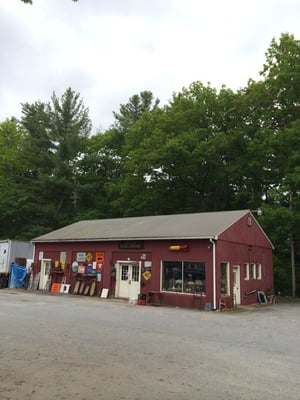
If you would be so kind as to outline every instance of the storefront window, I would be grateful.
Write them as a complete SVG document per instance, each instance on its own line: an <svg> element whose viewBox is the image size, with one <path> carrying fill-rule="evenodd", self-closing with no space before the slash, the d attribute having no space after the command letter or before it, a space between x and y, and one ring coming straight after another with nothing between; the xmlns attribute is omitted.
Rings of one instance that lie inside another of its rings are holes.
<svg viewBox="0 0 300 400"><path fill-rule="evenodd" d="M205 262L196 262L174 261L162 261L162 290L165 291L182 293L201 294L206 294L206 288Z"/></svg>

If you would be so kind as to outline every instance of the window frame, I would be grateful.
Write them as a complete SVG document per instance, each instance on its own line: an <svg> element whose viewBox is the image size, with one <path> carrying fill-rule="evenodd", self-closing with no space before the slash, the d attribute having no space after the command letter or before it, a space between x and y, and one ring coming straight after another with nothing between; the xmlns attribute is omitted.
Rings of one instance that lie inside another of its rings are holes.
<svg viewBox="0 0 300 400"><path fill-rule="evenodd" d="M262 278L262 267L261 263L257 263L256 266L256 278L257 280L261 280Z"/></svg>
<svg viewBox="0 0 300 400"><path fill-rule="evenodd" d="M166 293L170 293L194 295L206 296L206 261L184 260L161 260L160 277L160 291ZM166 265L167 263L180 264L181 271L177 271L177 277L171 279L167 277L165 270L166 266L172 268L172 265ZM196 267L196 264L199 264L199 270L195 269L195 272L190 271L190 275L188 272L188 268ZM169 286L168 288L166 284L168 281L170 286L170 280L173 280L172 285L172 291ZM181 280L181 283L176 283L176 280ZM196 276L203 278L201 279L195 279ZM187 274L191 281L187 281Z"/></svg>
<svg viewBox="0 0 300 400"><path fill-rule="evenodd" d="M249 279L252 280L256 280L256 264L252 262L251 264L250 262L249 273Z"/></svg>
<svg viewBox="0 0 300 400"><path fill-rule="evenodd" d="M244 276L244 280L249 280L249 263L244 263L243 265L244 271L243 269Z"/></svg>

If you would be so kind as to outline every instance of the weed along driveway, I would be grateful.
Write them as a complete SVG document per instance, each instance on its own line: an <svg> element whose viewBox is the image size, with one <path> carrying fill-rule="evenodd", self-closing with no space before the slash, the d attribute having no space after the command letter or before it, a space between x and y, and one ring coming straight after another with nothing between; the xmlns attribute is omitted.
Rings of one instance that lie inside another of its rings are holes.
<svg viewBox="0 0 300 400"><path fill-rule="evenodd" d="M299 399L300 393L299 367L300 363L300 304L278 304L248 309L242 312L216 312L162 307L131 305L126 302L79 296L42 294L5 289L0 291L0 400L90 400L94 399L137 400L186 400L195 399L268 400Z"/></svg>

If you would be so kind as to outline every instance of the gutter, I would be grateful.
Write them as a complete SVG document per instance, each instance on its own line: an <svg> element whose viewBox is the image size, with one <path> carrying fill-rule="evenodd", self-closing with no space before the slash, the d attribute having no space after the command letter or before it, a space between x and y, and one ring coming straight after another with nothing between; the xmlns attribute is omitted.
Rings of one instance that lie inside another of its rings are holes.
<svg viewBox="0 0 300 400"><path fill-rule="evenodd" d="M216 294L217 287L216 286L216 244L213 238L209 238L210 241L213 247L213 308L215 311L217 307Z"/></svg>

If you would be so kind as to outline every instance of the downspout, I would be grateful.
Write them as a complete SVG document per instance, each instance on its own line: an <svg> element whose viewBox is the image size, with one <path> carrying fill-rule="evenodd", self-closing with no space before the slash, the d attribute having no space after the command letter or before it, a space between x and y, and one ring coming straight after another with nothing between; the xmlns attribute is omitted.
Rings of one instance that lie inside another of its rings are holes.
<svg viewBox="0 0 300 400"><path fill-rule="evenodd" d="M213 308L215 311L217 307L216 294L216 288L217 290L216 283L216 244L212 237L211 239L210 237L210 241L213 246Z"/></svg>

